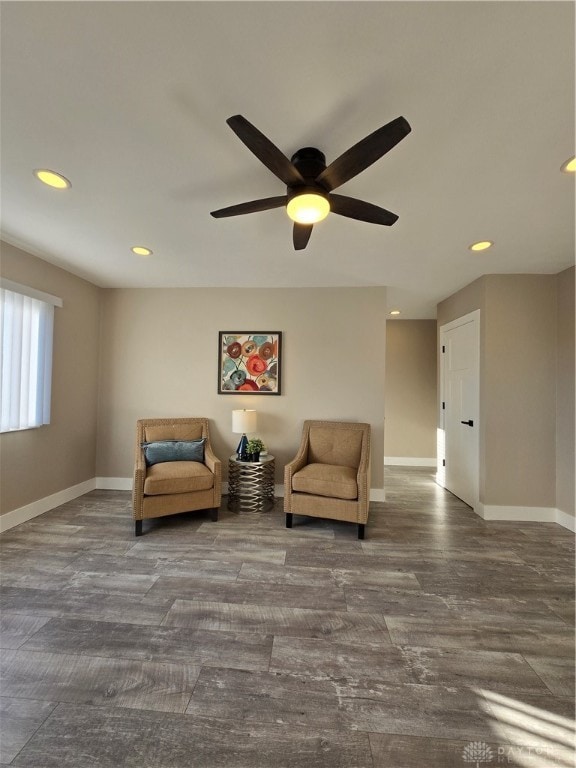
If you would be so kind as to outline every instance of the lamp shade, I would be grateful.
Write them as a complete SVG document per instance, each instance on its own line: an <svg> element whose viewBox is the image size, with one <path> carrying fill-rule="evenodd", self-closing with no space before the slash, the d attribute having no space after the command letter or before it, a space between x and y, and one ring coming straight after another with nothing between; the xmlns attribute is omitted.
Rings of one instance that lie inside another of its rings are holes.
<svg viewBox="0 0 576 768"><path fill-rule="evenodd" d="M232 415L232 429L233 433L242 434L255 431L257 423L257 415L255 410L241 409L243 410L233 410Z"/></svg>

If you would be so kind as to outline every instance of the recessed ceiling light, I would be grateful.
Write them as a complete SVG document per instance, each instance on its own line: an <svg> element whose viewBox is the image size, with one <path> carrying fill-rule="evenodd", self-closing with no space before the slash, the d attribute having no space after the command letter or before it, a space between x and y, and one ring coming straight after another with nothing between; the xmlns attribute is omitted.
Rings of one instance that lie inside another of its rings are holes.
<svg viewBox="0 0 576 768"><path fill-rule="evenodd" d="M49 169L37 169L33 171L37 179L47 185L57 189L66 189L72 186L70 181L62 175Z"/></svg>
<svg viewBox="0 0 576 768"><path fill-rule="evenodd" d="M402 314L400 310L391 310L388 315L395 316Z"/></svg>
<svg viewBox="0 0 576 768"><path fill-rule="evenodd" d="M134 254L141 256L148 256L152 255L153 251L148 248L141 246L133 246L131 249Z"/></svg>
<svg viewBox="0 0 576 768"><path fill-rule="evenodd" d="M568 160L562 165L560 170L564 173L576 173L576 157L574 156Z"/></svg>
<svg viewBox="0 0 576 768"><path fill-rule="evenodd" d="M488 249L494 245L493 241L485 240L479 241L474 243L469 246L469 249L473 251L482 251Z"/></svg>

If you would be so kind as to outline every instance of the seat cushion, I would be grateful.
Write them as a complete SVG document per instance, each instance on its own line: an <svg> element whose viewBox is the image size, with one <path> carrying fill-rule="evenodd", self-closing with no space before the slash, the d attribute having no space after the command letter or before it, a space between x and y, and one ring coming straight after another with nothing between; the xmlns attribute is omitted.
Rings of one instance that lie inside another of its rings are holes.
<svg viewBox="0 0 576 768"><path fill-rule="evenodd" d="M214 486L214 474L203 464L192 461L177 461L156 464L147 468L146 477L144 483L144 495L159 495L208 490Z"/></svg>
<svg viewBox="0 0 576 768"><path fill-rule="evenodd" d="M307 465L294 474L292 481L293 491L335 498L350 500L357 499L358 495L357 480L357 470L352 467L327 464L312 463Z"/></svg>

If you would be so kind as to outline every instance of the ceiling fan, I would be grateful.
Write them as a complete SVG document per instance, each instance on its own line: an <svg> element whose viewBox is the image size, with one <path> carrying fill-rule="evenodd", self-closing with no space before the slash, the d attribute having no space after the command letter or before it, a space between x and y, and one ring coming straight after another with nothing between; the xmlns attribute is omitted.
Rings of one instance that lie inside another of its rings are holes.
<svg viewBox="0 0 576 768"><path fill-rule="evenodd" d="M333 194L332 191L360 173L389 151L411 131L411 127L404 117L399 117L370 134L345 152L326 167L325 155L318 149L311 147L299 149L290 160L262 133L240 114L227 119L227 123L240 139L267 168L287 185L286 195L264 198L212 211L211 215L216 218L240 215L282 207L286 207L288 216L294 221L293 232L293 243L296 250L304 249L308 243L314 224L326 217L330 211L342 216L372 223L389 226L399 219L397 215L373 204L343 195Z"/></svg>

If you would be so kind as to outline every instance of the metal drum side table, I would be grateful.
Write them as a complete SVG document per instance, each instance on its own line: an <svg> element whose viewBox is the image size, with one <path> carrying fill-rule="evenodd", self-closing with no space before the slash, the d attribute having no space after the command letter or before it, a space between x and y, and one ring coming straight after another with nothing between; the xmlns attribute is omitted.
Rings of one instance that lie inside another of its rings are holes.
<svg viewBox="0 0 576 768"><path fill-rule="evenodd" d="M274 491L275 457L271 455L265 455L257 462L247 462L238 460L236 455L232 455L228 463L228 509L236 513L257 512L266 512L274 506Z"/></svg>

